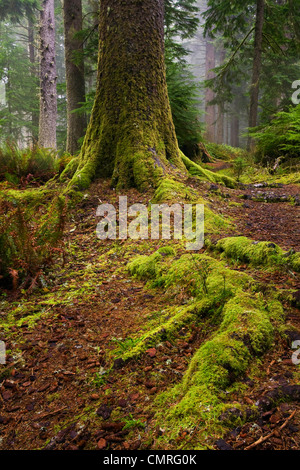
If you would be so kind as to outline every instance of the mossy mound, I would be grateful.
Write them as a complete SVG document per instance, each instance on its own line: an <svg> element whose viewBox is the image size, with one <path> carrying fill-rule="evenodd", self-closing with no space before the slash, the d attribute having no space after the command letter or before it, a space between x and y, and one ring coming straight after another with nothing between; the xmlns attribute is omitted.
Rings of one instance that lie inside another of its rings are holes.
<svg viewBox="0 0 300 470"><path fill-rule="evenodd" d="M167 293L173 297L180 293L181 297L185 293L190 299L195 298L199 299L208 296L215 298L236 292L237 289L248 288L254 282L252 278L246 274L232 270L226 267L224 263L204 254L184 254L178 259L174 259L174 255L171 251L167 252L168 258L162 254L161 249L148 256L139 256L128 264L128 269L130 274L142 280L149 280L148 285L153 288L158 287L164 288Z"/></svg>
<svg viewBox="0 0 300 470"><path fill-rule="evenodd" d="M207 205L206 201L201 197L197 193L194 189L183 183L177 181L171 178L162 178L151 201L152 204L174 203L189 204L204 204L205 224L205 233L216 233L221 229L227 228L231 225L231 221L212 211Z"/></svg>
<svg viewBox="0 0 300 470"><path fill-rule="evenodd" d="M289 267L295 271L300 273L300 253L296 253L292 254L283 250L276 244L269 242L258 242L243 236L238 237L229 237L219 240L215 246L216 250L222 253L222 257L230 258L234 261L250 264L256 267L260 266L279 267Z"/></svg>

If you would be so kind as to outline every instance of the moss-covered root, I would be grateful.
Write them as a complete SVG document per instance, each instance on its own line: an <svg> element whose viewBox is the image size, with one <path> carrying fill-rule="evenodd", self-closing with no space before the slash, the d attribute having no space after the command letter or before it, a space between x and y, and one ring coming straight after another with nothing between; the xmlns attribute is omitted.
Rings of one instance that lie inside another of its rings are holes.
<svg viewBox="0 0 300 470"><path fill-rule="evenodd" d="M78 157L74 157L67 165L63 171L60 176L60 181L62 182L66 182L71 179L74 175L77 169L79 164L79 160Z"/></svg>
<svg viewBox="0 0 300 470"><path fill-rule="evenodd" d="M128 264L130 274L142 280L147 280L149 287L162 287L169 298L186 296L187 304L168 308L160 319L159 325L153 327L138 339L137 344L123 356L123 360L128 360L141 355L149 347L155 345L161 340L170 339L183 326L193 321L198 323L211 315L219 316L226 301L238 291L251 288L253 279L246 274L231 270L225 267L224 263L204 255L183 255L178 259L174 259L175 253L172 247L167 246L160 249L149 256L139 256Z"/></svg>
<svg viewBox="0 0 300 470"><path fill-rule="evenodd" d="M223 311L223 320L217 333L199 349L193 358L182 382L174 388L158 397L157 402L158 406L170 409L164 416L164 425L176 433L180 427L191 426L202 417L207 422L217 413L221 413L224 393L237 379L245 373L254 358L261 355L272 345L276 328L282 323L284 314L281 304L276 301L267 304L260 295L254 295L239 292L235 297L228 301Z"/></svg>
<svg viewBox="0 0 300 470"><path fill-rule="evenodd" d="M236 188L236 181L232 178L225 175L220 175L211 171L205 169L196 163L192 161L188 158L181 152L181 157L184 164L187 169L191 175L196 176L202 180L209 181L213 183L218 183L230 188Z"/></svg>
<svg viewBox="0 0 300 470"><path fill-rule="evenodd" d="M223 257L231 258L232 260L250 264L254 266L285 266L292 269L297 272L300 272L300 253L285 252L276 244L269 242L257 242L242 236L240 237L230 237L219 240L215 246L215 249L221 252Z"/></svg>

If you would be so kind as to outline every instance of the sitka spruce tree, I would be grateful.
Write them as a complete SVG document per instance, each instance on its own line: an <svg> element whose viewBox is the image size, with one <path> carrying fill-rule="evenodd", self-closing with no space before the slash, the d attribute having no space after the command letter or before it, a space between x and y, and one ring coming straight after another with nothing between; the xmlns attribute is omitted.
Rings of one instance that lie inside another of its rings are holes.
<svg viewBox="0 0 300 470"><path fill-rule="evenodd" d="M98 77L96 95L90 121L78 161L77 168L70 184L81 189L88 187L92 180L97 177L111 177L113 186L118 189L133 186L143 190L155 185L161 176L173 172L175 168L185 170L181 159L170 107L166 81L164 55L164 0L101 0L100 7Z"/></svg>

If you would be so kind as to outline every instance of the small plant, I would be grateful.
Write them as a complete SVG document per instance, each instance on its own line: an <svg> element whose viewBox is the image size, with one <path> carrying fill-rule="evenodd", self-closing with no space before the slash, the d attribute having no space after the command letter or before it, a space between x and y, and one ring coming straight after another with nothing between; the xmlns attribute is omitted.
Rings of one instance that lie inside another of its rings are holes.
<svg viewBox="0 0 300 470"><path fill-rule="evenodd" d="M247 166L247 164L246 160L242 157L239 157L235 159L234 164L234 172L237 178L237 181L239 181L244 171Z"/></svg>
<svg viewBox="0 0 300 470"><path fill-rule="evenodd" d="M145 428L145 424L139 419L132 418L134 417L130 413L128 418L125 418L125 424L123 428L123 430L127 430L130 429L130 430L139 428L143 429Z"/></svg>
<svg viewBox="0 0 300 470"><path fill-rule="evenodd" d="M97 372L95 375L94 379L93 379L92 383L94 387L99 388L106 384L106 378L103 373L102 375L100 372Z"/></svg>
<svg viewBox="0 0 300 470"><path fill-rule="evenodd" d="M139 338L135 339L129 337L125 339L124 340L115 338L112 338L112 341L116 343L118 346L118 348L116 352L120 354L124 353L129 350L133 348L137 345L140 340Z"/></svg>

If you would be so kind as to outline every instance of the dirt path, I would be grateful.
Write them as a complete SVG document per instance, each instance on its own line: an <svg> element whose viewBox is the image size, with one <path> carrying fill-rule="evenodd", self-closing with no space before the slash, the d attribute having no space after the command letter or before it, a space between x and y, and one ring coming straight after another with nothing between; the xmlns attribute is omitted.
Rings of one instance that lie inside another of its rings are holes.
<svg viewBox="0 0 300 470"><path fill-rule="evenodd" d="M19 312L21 299L9 299L15 317L24 318L23 325L10 327L8 363L0 368L0 449L126 449L155 448L161 431L154 429L152 422L153 414L147 408L157 393L180 381L194 352L206 338L196 324L192 334L183 330L172 344L167 342L147 353L137 362L114 368L107 374L111 366L109 352L117 347L121 350L130 345L134 334L142 331L146 321L164 306L164 299L160 292L144 291L144 283L132 280L124 269L129 259L126 242L99 242L95 236L95 210L99 202L116 202L116 195L106 184L98 183L91 190L91 197L77 209L70 224L66 245L68 256L66 266L56 265L51 282L44 290L32 294L23 304ZM233 234L278 243L283 249L300 251L299 215L300 207L294 203L299 195L299 187L262 188L280 198L280 202L265 203L254 199L261 198L261 188L251 187L232 190L193 181L194 187L207 198L215 211L234 219L236 229L218 235L218 238ZM300 408L296 401L270 410L264 410L258 421L233 431L224 441L219 440L216 447L244 448L271 430L277 431L259 448L273 449L300 448ZM297 383L298 373L291 361L291 344L282 342L275 351L271 351L264 359L261 369L268 372L263 378L259 374L248 395L249 403L254 403L270 390L279 386ZM262 282L284 288L300 289L299 279L288 274L252 272ZM287 320L300 331L299 310L286 304ZM130 257L158 248L154 245L139 242L130 251ZM128 194L129 203L148 201L149 197L130 190ZM277 430L282 423L296 409L297 414L282 431ZM7 319L7 310L0 312L2 319ZM237 403L246 399L242 396L236 396ZM37 320L33 319L29 312L36 312ZM211 437L210 445L215 444L215 436ZM181 437L175 446L184 444Z"/></svg>

